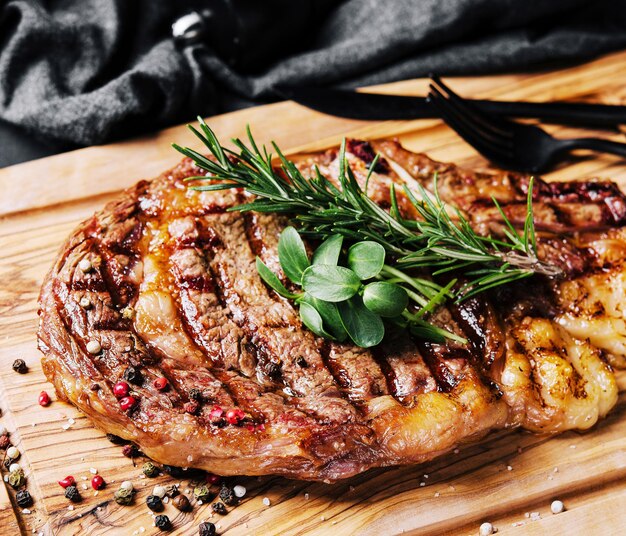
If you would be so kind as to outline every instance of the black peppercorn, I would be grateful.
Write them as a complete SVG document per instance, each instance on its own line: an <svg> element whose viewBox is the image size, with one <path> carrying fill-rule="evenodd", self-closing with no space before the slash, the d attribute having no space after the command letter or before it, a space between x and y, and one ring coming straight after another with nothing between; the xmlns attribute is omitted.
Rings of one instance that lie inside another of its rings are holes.
<svg viewBox="0 0 626 536"><path fill-rule="evenodd" d="M237 499L234 493L233 489L225 485L222 485L219 492L219 497L223 502L225 504L231 506L237 503Z"/></svg>
<svg viewBox="0 0 626 536"><path fill-rule="evenodd" d="M16 359L13 363L12 367L15 372L22 374L24 374L28 372L28 368L24 360L22 359Z"/></svg>
<svg viewBox="0 0 626 536"><path fill-rule="evenodd" d="M106 438L112 443L116 445L122 445L127 443L128 442L124 439L119 437L113 434L107 433Z"/></svg>
<svg viewBox="0 0 626 536"><path fill-rule="evenodd" d="M209 522L204 522L199 525L199 536L215 536L216 534L216 529L214 524Z"/></svg>
<svg viewBox="0 0 626 536"><path fill-rule="evenodd" d="M29 507L33 504L33 500L30 494L27 490L22 490L17 492L16 497L16 501L18 505L23 508Z"/></svg>
<svg viewBox="0 0 626 536"><path fill-rule="evenodd" d="M217 502L212 504L212 508L213 512L214 512L221 515L225 515L227 514L227 510L225 506L222 502Z"/></svg>
<svg viewBox="0 0 626 536"><path fill-rule="evenodd" d="M155 518L155 526L161 530L166 531L170 530L172 527L171 521L167 515L157 515Z"/></svg>
<svg viewBox="0 0 626 536"><path fill-rule="evenodd" d="M68 486L65 490L65 497L71 501L73 502L77 502L81 501L82 497L81 498L78 488L74 485L70 485L72 486Z"/></svg>
<svg viewBox="0 0 626 536"><path fill-rule="evenodd" d="M296 360L296 364L300 367L303 368L307 368L308 366L308 364L306 360L303 356L298 356Z"/></svg>
<svg viewBox="0 0 626 536"><path fill-rule="evenodd" d="M180 494L173 498L172 503L179 511L184 512L188 512L192 510L191 504L188 499L185 495Z"/></svg>
<svg viewBox="0 0 626 536"><path fill-rule="evenodd" d="M156 512L161 512L164 508L162 500L159 496L153 495L149 495L146 500L146 503L149 509Z"/></svg>
<svg viewBox="0 0 626 536"><path fill-rule="evenodd" d="M189 397L191 400L200 401L202 397L202 393L201 389L193 388L189 390Z"/></svg>
<svg viewBox="0 0 626 536"><path fill-rule="evenodd" d="M125 370L123 374L123 379L130 383L137 385L141 385L143 381L143 375L140 370L136 367L129 365Z"/></svg>

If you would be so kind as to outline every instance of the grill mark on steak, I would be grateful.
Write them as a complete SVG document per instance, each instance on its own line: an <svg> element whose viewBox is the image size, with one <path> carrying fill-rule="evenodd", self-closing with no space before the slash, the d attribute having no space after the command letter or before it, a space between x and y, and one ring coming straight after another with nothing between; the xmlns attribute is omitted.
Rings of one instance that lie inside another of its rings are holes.
<svg viewBox="0 0 626 536"><path fill-rule="evenodd" d="M436 390L438 386L435 378L427 366L414 342L406 332L389 327L386 336L381 345L375 348L374 352L382 369L386 371L387 383L390 387L389 392L395 399L404 404L410 403L413 397L420 394Z"/></svg>
<svg viewBox="0 0 626 536"><path fill-rule="evenodd" d="M329 342L325 344L323 354L325 362L337 382L345 391L349 399L354 403L361 404L370 399L388 393L385 377L380 367L369 349L359 348L349 344Z"/></svg>
<svg viewBox="0 0 626 536"><path fill-rule="evenodd" d="M293 308L286 301L275 299L271 296L257 274L253 255L247 240L242 216L235 214L229 214L214 219L214 227L227 248L213 250L208 261L220 282L225 302L229 307L233 320L241 327L251 340L262 352L267 354L271 362L280 365L283 381L298 398L298 405L303 411L316 413L322 419L343 421L355 418L356 410L344 399L335 400L339 392L332 376L324 366L319 350L319 344L310 332L303 330ZM306 373L292 363L288 356L300 356L305 358L309 366Z"/></svg>

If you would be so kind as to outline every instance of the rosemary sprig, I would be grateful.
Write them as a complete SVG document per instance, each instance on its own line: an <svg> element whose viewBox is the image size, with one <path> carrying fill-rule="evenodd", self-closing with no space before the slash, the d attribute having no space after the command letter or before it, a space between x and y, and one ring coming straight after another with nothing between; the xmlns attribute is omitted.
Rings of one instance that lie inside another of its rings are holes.
<svg viewBox="0 0 626 536"><path fill-rule="evenodd" d="M196 165L207 172L206 176L192 177L186 180L211 182L191 187L196 190L211 191L240 188L255 196L254 200L229 209L242 212L251 211L290 214L301 235L318 240L325 240L334 235L341 235L350 242L372 241L381 245L395 262L385 265L377 277L388 282L402 283L417 310L403 315L414 333L437 340L444 336L455 336L427 323L423 318L446 298L461 300L482 291L537 274L552 276L560 274L560 269L538 260L532 208L532 180L529 184L525 225L520 235L495 199L494 203L502 217L504 238L481 236L474 231L469 222L459 210L448 206L440 199L435 179L434 196L419 185L417 192L412 192L405 186L402 191L421 219L410 220L403 217L398 207L398 194L393 184L391 188L391 209L387 212L369 198L366 192L375 162L371 165L364 190L359 184L345 157L345 139L340 148L338 186L322 175L316 166L314 176L308 179L285 157L276 144L272 144L280 162L279 170L275 167L273 155L265 147L259 148L248 128L248 145L238 139L232 140L237 151L223 147L213 132L199 117L200 129L188 126L208 149L212 159L192 149L173 145L175 149L192 159ZM435 277L450 273L462 277L465 284L454 292L451 283L445 287L410 274L416 269L428 269Z"/></svg>

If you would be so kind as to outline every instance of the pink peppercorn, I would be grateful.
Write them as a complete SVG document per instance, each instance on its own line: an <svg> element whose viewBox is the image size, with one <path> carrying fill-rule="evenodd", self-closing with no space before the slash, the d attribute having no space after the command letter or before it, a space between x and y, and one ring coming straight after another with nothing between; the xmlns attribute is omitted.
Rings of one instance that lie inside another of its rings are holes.
<svg viewBox="0 0 626 536"><path fill-rule="evenodd" d="M94 490L99 490L105 487L105 482L103 478L99 475L95 475L91 480L91 484Z"/></svg>
<svg viewBox="0 0 626 536"><path fill-rule="evenodd" d="M129 384L127 382L121 381L115 384L113 388L114 395L119 399L123 398L128 397L130 390Z"/></svg>
<svg viewBox="0 0 626 536"><path fill-rule="evenodd" d="M133 408L137 403L137 399L132 396L128 396L123 398L120 401L120 406L124 411L129 410Z"/></svg>
<svg viewBox="0 0 626 536"><path fill-rule="evenodd" d="M234 425L238 424L244 419L245 415L242 410L237 408L238 409L231 409L227 411L225 417L228 423Z"/></svg>
<svg viewBox="0 0 626 536"><path fill-rule="evenodd" d="M39 406L40 404L43 408L44 407L48 406L51 402L51 401L50 397L46 391L42 391L39 395L38 400Z"/></svg>

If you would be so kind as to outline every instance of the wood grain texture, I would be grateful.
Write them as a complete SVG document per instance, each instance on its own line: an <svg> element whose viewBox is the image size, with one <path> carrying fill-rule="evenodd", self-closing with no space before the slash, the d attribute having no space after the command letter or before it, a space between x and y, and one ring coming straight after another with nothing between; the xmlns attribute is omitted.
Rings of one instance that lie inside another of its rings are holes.
<svg viewBox="0 0 626 536"><path fill-rule="evenodd" d="M36 501L31 514L18 513L19 529L6 490L0 491L0 535L39 532L49 535L158 534L144 499L157 482L176 482L165 476L149 480L140 478L141 457L133 464L74 408L56 400L46 410L37 405L37 396L42 389L52 390L42 374L35 340L38 287L64 239L74 227L122 189L143 178L154 176L179 160L169 143L196 144L182 125L136 140L84 149L0 170L0 404L4 413L2 420L21 452L30 491ZM622 393L615 410L592 431L544 438L519 431L494 434L482 443L422 466L374 471L335 485L289 481L278 477L238 479L249 491L240 505L224 517L211 517L208 505L196 505L192 513L182 515L169 504L165 507L178 535L196 535L198 522L207 519L219 524L218 533L230 536L252 534L332 535L372 534L475 535L481 522L489 520L504 534L622 534L626 516L626 373L617 375ZM488 164L438 120L372 123L329 117L288 102L245 110L212 118L209 123L221 137L242 136L247 122L262 142L273 139L290 154L327 147L346 135L369 138L398 136L409 149L428 152L433 158L481 169ZM451 84L464 95L480 97L535 100L566 99L626 104L626 52L571 69L536 74L454 79ZM612 178L626 189L626 165L616 157L586 155L548 175L551 181L597 176ZM71 510L56 480L73 473L85 500ZM134 507L120 507L112 499L114 491L125 478L133 481L138 491ZM426 81L414 80L373 88L381 92L424 94ZM593 135L624 141L621 134L553 126L548 129L560 136ZM109 484L98 496L88 485L95 467ZM27 375L16 375L9 365L20 356L31 368ZM557 516L550 514L550 502L557 497L565 502L567 511ZM537 512L540 519L532 522L529 514ZM269 508L262 503L264 496L271 500Z"/></svg>

